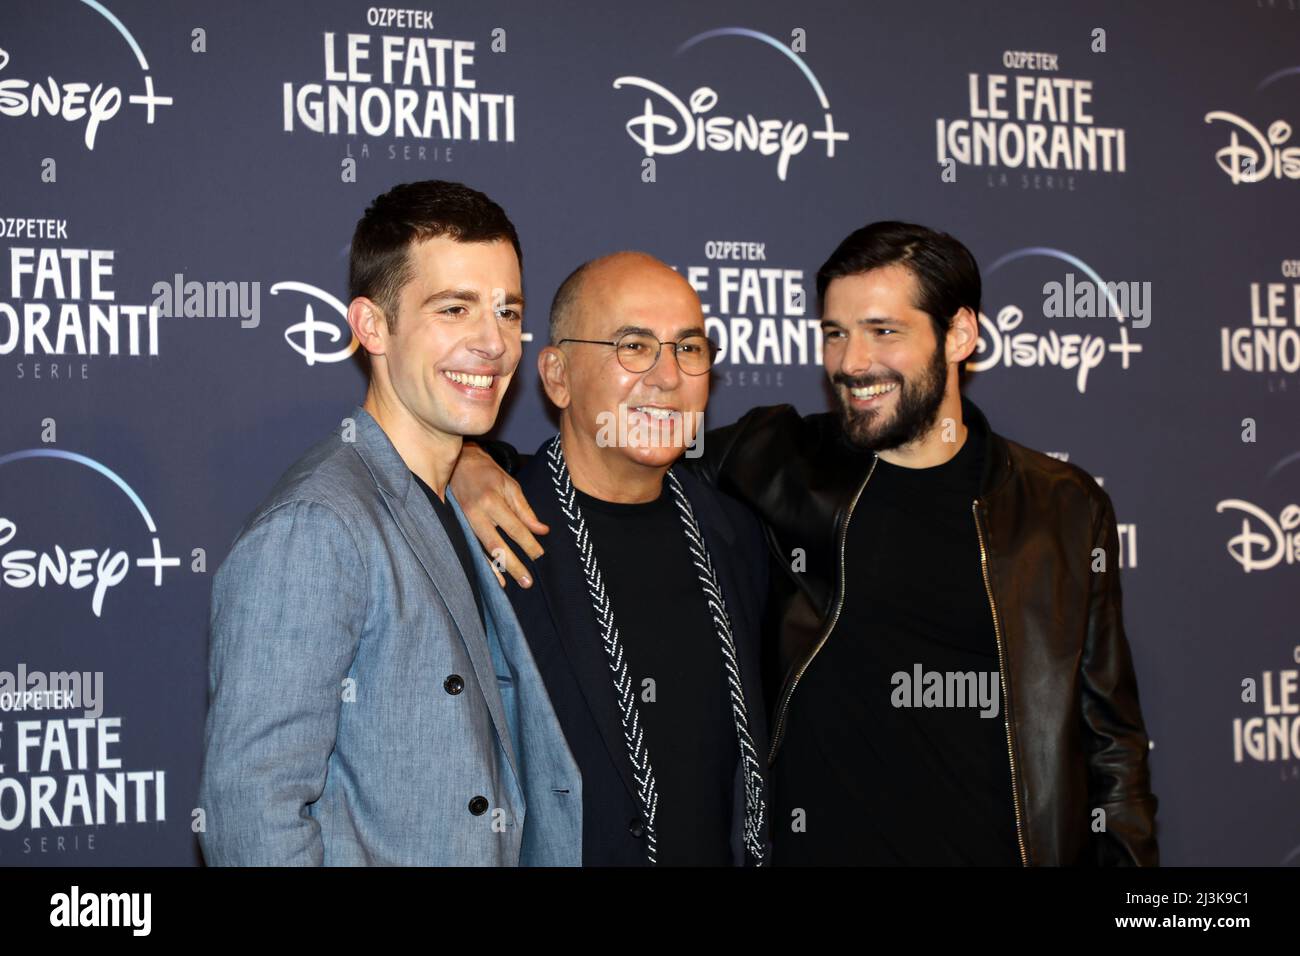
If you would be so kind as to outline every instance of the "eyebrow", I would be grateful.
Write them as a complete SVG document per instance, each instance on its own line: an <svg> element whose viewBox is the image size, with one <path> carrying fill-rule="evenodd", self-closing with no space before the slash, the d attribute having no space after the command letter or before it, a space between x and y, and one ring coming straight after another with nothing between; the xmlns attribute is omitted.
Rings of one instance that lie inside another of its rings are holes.
<svg viewBox="0 0 1300 956"><path fill-rule="evenodd" d="M630 333L638 333L657 337L652 331L644 327L628 325L623 325L611 333L611 338L616 339L623 335ZM674 341L692 334L706 335L705 329L701 326L681 327L673 337Z"/></svg>
<svg viewBox="0 0 1300 956"><path fill-rule="evenodd" d="M422 305L427 305L432 302L446 300L461 301L471 303L477 303L481 300L478 291L471 289L443 289L428 296ZM524 302L523 296L517 292L508 292L505 297L503 304L523 306Z"/></svg>
<svg viewBox="0 0 1300 956"><path fill-rule="evenodd" d="M865 317L854 320L852 324L872 326L900 326L904 324L902 320L887 316L885 317ZM839 328L843 328L845 324L835 319L827 318L822 318L820 323L823 327L828 326L833 326Z"/></svg>

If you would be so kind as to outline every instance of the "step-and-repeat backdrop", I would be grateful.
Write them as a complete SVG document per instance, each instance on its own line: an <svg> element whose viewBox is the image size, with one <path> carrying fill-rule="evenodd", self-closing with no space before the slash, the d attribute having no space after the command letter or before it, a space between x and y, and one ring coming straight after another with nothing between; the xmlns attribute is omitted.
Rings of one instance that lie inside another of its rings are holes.
<svg viewBox="0 0 1300 956"><path fill-rule="evenodd" d="M656 2L446 2L407 10L356 1L2 0L0 29L0 865L196 863L210 583L240 524L290 462L341 421L365 387L345 319L348 238L367 201L397 182L433 178L463 180L499 200L518 226L525 251L526 352L496 434L531 450L552 430L534 368L554 287L578 262L621 248L645 249L682 271L698 289L721 353L708 421L725 425L756 404L791 403L807 413L827 408L812 276L842 236L869 221L896 217L948 230L972 247L985 277L981 338L969 391L1001 433L1089 470L1113 497L1120 527L1125 614L1150 733L1163 859L1172 865L1300 863L1300 249L1300 4L1293 0L1197 2Z"/></svg>

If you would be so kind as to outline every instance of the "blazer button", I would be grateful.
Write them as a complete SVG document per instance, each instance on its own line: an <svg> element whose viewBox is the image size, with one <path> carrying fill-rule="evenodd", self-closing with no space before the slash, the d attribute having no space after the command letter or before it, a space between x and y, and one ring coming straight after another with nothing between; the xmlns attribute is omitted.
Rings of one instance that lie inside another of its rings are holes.
<svg viewBox="0 0 1300 956"><path fill-rule="evenodd" d="M443 685L446 692L451 695L458 695L463 690L464 684L463 678L459 675L453 674L446 678Z"/></svg>
<svg viewBox="0 0 1300 956"><path fill-rule="evenodd" d="M479 795L472 798L468 805L469 811L476 816L481 815L486 812L489 807L489 801L483 796Z"/></svg>
<svg viewBox="0 0 1300 956"><path fill-rule="evenodd" d="M633 819L629 824L629 831L635 838L640 839L644 837L645 829L643 822L639 819Z"/></svg>

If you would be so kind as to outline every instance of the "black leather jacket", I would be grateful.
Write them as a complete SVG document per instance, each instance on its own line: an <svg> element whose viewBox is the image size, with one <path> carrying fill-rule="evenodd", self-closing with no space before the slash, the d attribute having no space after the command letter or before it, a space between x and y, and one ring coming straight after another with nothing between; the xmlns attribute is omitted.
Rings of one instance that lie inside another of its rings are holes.
<svg viewBox="0 0 1300 956"><path fill-rule="evenodd" d="M1024 865L1156 865L1159 859L1153 824L1157 801L1150 789L1147 740L1121 610L1117 527L1110 499L1086 472L995 435L975 405L963 398L964 422L987 433L988 442L980 498L971 503L981 548L984 579L995 623L1019 850ZM780 749L787 711L802 674L834 629L851 582L844 581L844 545L853 508L869 488L875 457L850 447L834 414L799 415L792 406L756 407L735 424L706 433L703 457L695 462L706 478L753 507L763 519L769 546L783 574L773 574L764 675L772 711L770 764ZM1105 571L1094 572L1095 548L1105 552Z"/></svg>

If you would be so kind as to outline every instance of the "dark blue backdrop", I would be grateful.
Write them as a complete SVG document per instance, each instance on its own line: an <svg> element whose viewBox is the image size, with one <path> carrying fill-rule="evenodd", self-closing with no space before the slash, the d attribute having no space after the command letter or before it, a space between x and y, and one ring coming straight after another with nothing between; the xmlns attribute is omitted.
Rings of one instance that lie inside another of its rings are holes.
<svg viewBox="0 0 1300 956"><path fill-rule="evenodd" d="M1300 853L1300 640L1294 624L1300 569L1300 245L1294 228L1300 205L1300 6L1294 0L1156 3L1003 2L441 3L409 22L352 0L282 3L4 0L0 37L0 865L197 863L194 818L206 693L206 627L210 582L242 520L289 463L339 421L364 390L341 315L349 234L368 200L398 181L449 177L488 191L515 219L525 248L526 328L540 338L553 289L578 262L622 247L648 250L693 277L724 351L708 422L722 425L758 403L824 409L811 276L842 235L871 220L901 217L949 230L970 245L985 272L984 337L969 390L1001 433L1079 464L1105 483L1123 529L1125 611L1149 727L1163 856L1168 864L1295 864ZM1134 285L1141 302L1101 317L1047 315L1043 286L1070 276ZM21 711L18 682L37 673L102 673L102 698L93 706ZM530 342L497 432L530 449L549 431ZM198 297L174 315L172 285L230 282L234 300Z"/></svg>

